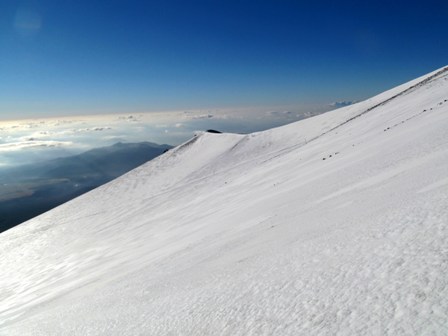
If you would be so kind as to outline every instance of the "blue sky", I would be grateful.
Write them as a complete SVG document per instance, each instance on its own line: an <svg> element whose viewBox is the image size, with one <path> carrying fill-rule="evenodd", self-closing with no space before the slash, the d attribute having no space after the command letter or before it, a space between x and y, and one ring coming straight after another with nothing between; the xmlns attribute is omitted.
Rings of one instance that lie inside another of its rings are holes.
<svg viewBox="0 0 448 336"><path fill-rule="evenodd" d="M221 108L275 107L282 106L298 110L305 106L329 104L333 101L363 99L445 65L448 59L448 44L445 39L448 28L448 5L446 1L352 3L348 2L274 1L113 1L60 0L56 1L18 1L0 0L0 119L7 119L105 113L130 113L152 111Z"/></svg>
<svg viewBox="0 0 448 336"><path fill-rule="evenodd" d="M448 1L343 2L242 0L164 1L0 0L0 167L9 167L72 154L121 141L126 142L150 141L175 145L190 138L195 131L212 128L227 132L247 133L282 125L344 105L348 102L362 100L446 65L448 61Z"/></svg>

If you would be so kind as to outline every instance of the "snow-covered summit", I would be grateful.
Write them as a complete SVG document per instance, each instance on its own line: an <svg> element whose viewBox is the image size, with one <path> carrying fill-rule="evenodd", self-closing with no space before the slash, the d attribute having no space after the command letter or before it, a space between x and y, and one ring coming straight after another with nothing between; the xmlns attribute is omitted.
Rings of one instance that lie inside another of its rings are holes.
<svg viewBox="0 0 448 336"><path fill-rule="evenodd" d="M158 158L95 190L0 235L0 335L364 335L447 335L448 328L448 71L446 67L362 102L286 126L247 135L203 133Z"/></svg>

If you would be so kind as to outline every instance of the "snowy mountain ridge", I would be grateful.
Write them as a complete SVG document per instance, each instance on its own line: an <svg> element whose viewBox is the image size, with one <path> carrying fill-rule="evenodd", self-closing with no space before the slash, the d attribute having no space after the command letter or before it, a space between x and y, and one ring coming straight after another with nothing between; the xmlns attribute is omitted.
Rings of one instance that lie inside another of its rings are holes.
<svg viewBox="0 0 448 336"><path fill-rule="evenodd" d="M362 102L281 127L248 135L203 133L152 161L97 189L0 235L0 335L132 335L143 334L166 335L386 335L443 335L448 333L448 226L448 66Z"/></svg>

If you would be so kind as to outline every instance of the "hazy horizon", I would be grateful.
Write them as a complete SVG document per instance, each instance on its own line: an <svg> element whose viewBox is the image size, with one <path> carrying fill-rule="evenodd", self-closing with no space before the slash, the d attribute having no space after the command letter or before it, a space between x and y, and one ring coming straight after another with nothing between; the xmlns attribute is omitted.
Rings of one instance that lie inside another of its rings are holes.
<svg viewBox="0 0 448 336"><path fill-rule="evenodd" d="M0 168L21 165L54 158L72 155L94 148L108 146L118 142L139 142L148 141L161 144L177 145L191 138L196 131L215 129L225 132L240 133L249 133L263 130L293 122L307 117L334 109L336 105L327 105L319 109L312 110L308 112L295 112L284 110L273 111L269 110L262 111L254 117L251 110L208 110L172 111L146 113L73 116L67 116L48 118L37 118L7 121L0 124Z"/></svg>
<svg viewBox="0 0 448 336"><path fill-rule="evenodd" d="M0 6L0 120L78 115L221 109L252 109L254 118L265 108L276 110L280 106L287 106L287 111L302 112L338 101L359 101L446 65L448 57L448 46L443 43L448 26L448 4L440 1L420 3L414 2L372 3L355 6L349 2L321 2L313 3L297 1L225 1L213 0L192 2L176 1L121 2L117 1L63 1L36 0L23 2L4 1Z"/></svg>

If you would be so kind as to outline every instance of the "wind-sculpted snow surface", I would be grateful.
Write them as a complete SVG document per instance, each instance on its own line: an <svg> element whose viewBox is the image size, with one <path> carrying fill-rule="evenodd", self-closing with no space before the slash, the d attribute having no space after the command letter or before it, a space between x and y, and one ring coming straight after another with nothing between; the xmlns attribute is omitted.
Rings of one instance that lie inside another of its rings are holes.
<svg viewBox="0 0 448 336"><path fill-rule="evenodd" d="M247 135L204 133L116 180L0 235L0 335L376 335L448 335L448 70L442 69L363 102L276 129Z"/></svg>

